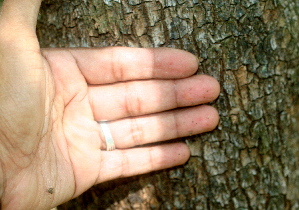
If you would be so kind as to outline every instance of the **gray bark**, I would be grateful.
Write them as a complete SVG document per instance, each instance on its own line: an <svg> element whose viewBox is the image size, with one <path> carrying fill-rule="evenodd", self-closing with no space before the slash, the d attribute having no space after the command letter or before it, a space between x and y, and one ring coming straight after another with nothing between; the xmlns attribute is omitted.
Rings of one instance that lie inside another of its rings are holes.
<svg viewBox="0 0 299 210"><path fill-rule="evenodd" d="M191 136L184 139L191 148L192 156L185 166L141 176L109 182L95 187L78 198L59 207L59 209L295 209L299 209L299 137L298 133L299 107L299 2L295 0L161 0L154 1L132 0L89 0L44 0L39 18L37 31L42 47L93 47L116 46L145 47L172 47L186 50L198 56L200 64L198 74L208 74L214 76L221 84L221 93L214 105L220 112L220 124L215 131L201 135Z"/></svg>

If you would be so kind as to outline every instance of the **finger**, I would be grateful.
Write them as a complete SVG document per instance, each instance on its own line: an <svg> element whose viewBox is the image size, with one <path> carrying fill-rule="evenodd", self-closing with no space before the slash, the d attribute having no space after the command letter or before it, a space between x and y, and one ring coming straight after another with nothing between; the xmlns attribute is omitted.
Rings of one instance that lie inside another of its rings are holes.
<svg viewBox="0 0 299 210"><path fill-rule="evenodd" d="M122 149L155 142L168 140L186 136L193 135L213 130L217 125L220 118L216 109L210 106L203 105L196 107L188 108L144 116L124 119L110 122L109 125L110 130L115 143L116 148ZM105 141L102 133L100 132L101 141Z"/></svg>
<svg viewBox="0 0 299 210"><path fill-rule="evenodd" d="M93 110L95 121L108 120L114 120L131 116L145 115L146 114L159 112L185 106L192 106L209 102L214 100L218 97L220 89L219 83L212 77L204 75L195 75L195 76L179 80L154 80L129 82L125 83L120 83L113 85L93 86L89 87L89 95L90 103Z"/></svg>
<svg viewBox="0 0 299 210"><path fill-rule="evenodd" d="M17 94L22 95L19 93L24 92L24 87L30 86L29 90L38 88L41 89L40 84L44 80L45 76L43 71L40 71L44 68L44 64L39 52L39 44L35 32L36 22L41 0L5 0L1 9L0 20L0 75L0 79L4 78L5 86L13 86L12 90Z"/></svg>
<svg viewBox="0 0 299 210"><path fill-rule="evenodd" d="M45 118L45 99L46 88L45 83L48 78L48 72L44 71L44 64L39 52L39 45L35 33L35 28L38 11L41 0L5 0L0 13L0 90L1 94L0 107L0 115L3 119L0 127L6 131L5 138L10 141L8 145L18 145L15 149L16 153L28 154L32 154L37 147L42 135L42 129ZM19 160L23 162L24 157Z"/></svg>
<svg viewBox="0 0 299 210"><path fill-rule="evenodd" d="M174 144L169 144L150 147L129 149L125 150L121 150L107 151L102 152L102 162L101 167L97 181L99 183L118 178L132 176L172 167L183 164L189 159L190 155L190 151L187 145L182 143L176 143Z"/></svg>
<svg viewBox="0 0 299 210"><path fill-rule="evenodd" d="M21 31L25 29L28 29L32 31L35 31L38 13L40 6L42 0L5 0L3 4L1 9L2 13L0 17L0 22L5 25L0 25L3 26L7 26L12 27L17 31L13 31L13 33L18 32L23 32L25 31ZM21 30L17 30L20 28Z"/></svg>
<svg viewBox="0 0 299 210"><path fill-rule="evenodd" d="M78 66L84 76L89 84L100 84L113 83L119 81L123 81L140 79L161 78L165 79L172 78L182 78L190 76L195 73L198 67L198 62L196 57L190 53L185 51L175 49L165 48L142 49L140 48L114 47L106 47L108 48L94 49L70 49L70 51L76 60Z"/></svg>

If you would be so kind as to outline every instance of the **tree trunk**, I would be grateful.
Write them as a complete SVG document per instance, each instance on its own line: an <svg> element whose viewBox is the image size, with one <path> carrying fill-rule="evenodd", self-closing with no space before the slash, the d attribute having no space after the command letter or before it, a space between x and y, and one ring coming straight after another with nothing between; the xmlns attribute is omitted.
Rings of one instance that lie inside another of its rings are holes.
<svg viewBox="0 0 299 210"><path fill-rule="evenodd" d="M215 131L201 135L191 136L184 139L190 147L192 155L188 163L184 166L131 178L113 181L96 186L78 198L57 208L60 209L273 209L299 209L299 135L297 134L299 126L299 3L295 0L147 0L83 0L44 0L39 18L37 31L42 47L93 47L116 46L145 47L172 47L186 50L198 56L200 64L198 74L208 74L214 76L221 84L221 94L213 105L220 111L220 124Z"/></svg>

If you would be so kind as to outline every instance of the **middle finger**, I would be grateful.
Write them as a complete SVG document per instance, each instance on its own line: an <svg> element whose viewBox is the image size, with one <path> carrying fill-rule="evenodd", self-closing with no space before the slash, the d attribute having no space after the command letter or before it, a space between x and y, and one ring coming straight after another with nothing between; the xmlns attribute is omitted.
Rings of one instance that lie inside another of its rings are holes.
<svg viewBox="0 0 299 210"><path fill-rule="evenodd" d="M177 108L177 107L192 106L209 102L214 100L218 97L220 88L217 80L212 77L204 75L196 75L188 78L177 80L153 80L129 82L106 85L89 86L89 99L94 115L95 121L110 120L108 121L134 116L144 115Z"/></svg>

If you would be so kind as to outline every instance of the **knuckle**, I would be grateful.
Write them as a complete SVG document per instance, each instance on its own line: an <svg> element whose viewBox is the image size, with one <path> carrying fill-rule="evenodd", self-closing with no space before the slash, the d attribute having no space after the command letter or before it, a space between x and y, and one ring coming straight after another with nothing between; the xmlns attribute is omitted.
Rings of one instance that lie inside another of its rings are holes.
<svg viewBox="0 0 299 210"><path fill-rule="evenodd" d="M154 170L155 168L154 159L152 151L154 150L151 148L148 150L149 163L151 168L149 169Z"/></svg>
<svg viewBox="0 0 299 210"><path fill-rule="evenodd" d="M123 71L123 66L121 60L121 53L118 52L117 48L112 48L111 55L111 66L113 77L115 81L122 81L124 80Z"/></svg>
<svg viewBox="0 0 299 210"><path fill-rule="evenodd" d="M126 152L122 151L121 152L121 176L119 177L126 177L129 173L129 161L127 157Z"/></svg>
<svg viewBox="0 0 299 210"><path fill-rule="evenodd" d="M173 80L173 86L174 98L175 106L178 107L179 107L178 91L177 88L177 81L175 80Z"/></svg>
<svg viewBox="0 0 299 210"><path fill-rule="evenodd" d="M125 96L125 100L126 106L125 104L127 115L131 116L135 116L140 114L141 112L141 104L137 89L133 83L129 84L131 85L127 84L126 87Z"/></svg>
<svg viewBox="0 0 299 210"><path fill-rule="evenodd" d="M135 146L140 145L144 143L144 136L143 131L141 127L140 125L139 127L138 121L136 119L132 119L131 122L131 138L133 142L133 143Z"/></svg>
<svg viewBox="0 0 299 210"><path fill-rule="evenodd" d="M177 116L177 112L172 112L173 124L173 130L175 134L175 136L176 138L181 137L180 131L179 124Z"/></svg>

